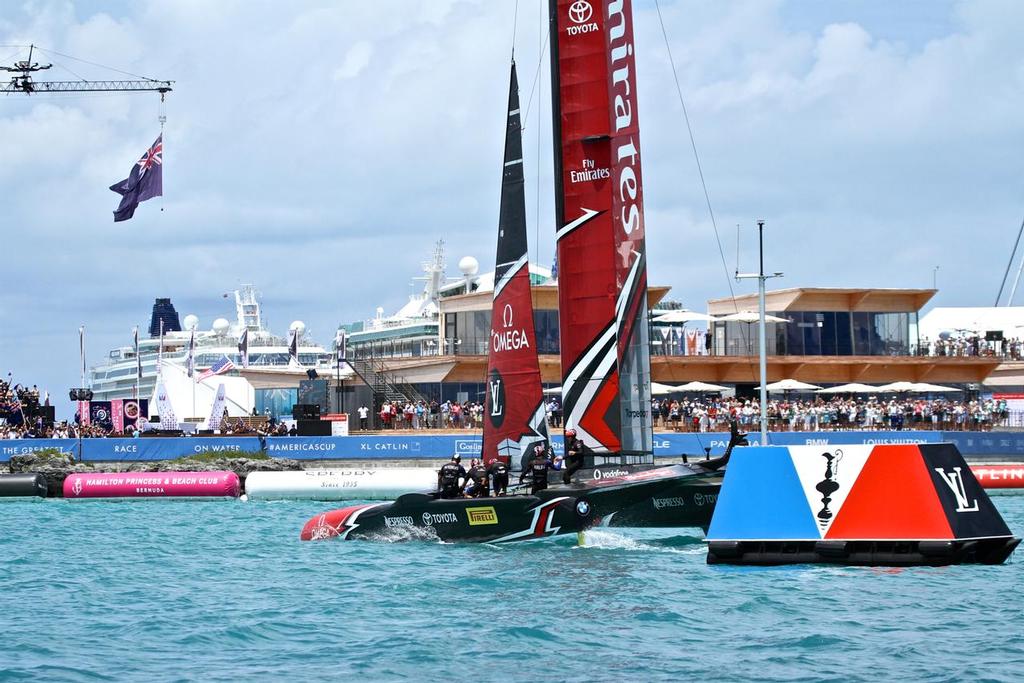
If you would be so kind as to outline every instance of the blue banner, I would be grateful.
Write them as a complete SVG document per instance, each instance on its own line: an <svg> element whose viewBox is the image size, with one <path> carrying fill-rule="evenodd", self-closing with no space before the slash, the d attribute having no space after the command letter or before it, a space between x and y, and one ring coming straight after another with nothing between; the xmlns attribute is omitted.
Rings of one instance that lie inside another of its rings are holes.
<svg viewBox="0 0 1024 683"><path fill-rule="evenodd" d="M479 457L481 449L480 435L405 434L335 437L272 437L261 440L257 437L104 438L85 439L82 443L84 461L143 461L164 460L225 451L265 451L269 456L307 460L445 459L457 452L465 458ZM813 445L894 444L952 442L966 455L1024 455L1024 433L997 432L873 431L848 431L844 432L778 432L769 434L771 446ZM660 457L677 457L683 454L693 457L703 457L708 447L712 456L722 455L728 443L728 433L657 433L654 437L655 456ZM73 439L23 439L19 440L0 440L0 462L7 462L11 456L46 449L55 449L78 456L79 442ZM562 453L562 439L556 435L552 441L554 452ZM751 433L750 438L753 445L757 435Z"/></svg>

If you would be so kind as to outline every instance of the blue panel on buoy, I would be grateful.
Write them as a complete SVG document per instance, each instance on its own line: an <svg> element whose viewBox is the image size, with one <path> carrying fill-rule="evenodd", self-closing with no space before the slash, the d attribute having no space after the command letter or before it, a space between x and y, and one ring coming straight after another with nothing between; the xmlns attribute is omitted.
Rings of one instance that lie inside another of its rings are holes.
<svg viewBox="0 0 1024 683"><path fill-rule="evenodd" d="M821 537L802 485L786 447L739 447L733 451L707 536L708 540L817 539Z"/></svg>

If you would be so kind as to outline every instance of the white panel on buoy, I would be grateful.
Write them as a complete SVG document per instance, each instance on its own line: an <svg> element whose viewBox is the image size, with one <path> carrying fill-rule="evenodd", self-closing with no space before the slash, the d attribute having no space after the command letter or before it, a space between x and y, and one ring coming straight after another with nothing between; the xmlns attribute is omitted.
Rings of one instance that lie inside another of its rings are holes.
<svg viewBox="0 0 1024 683"><path fill-rule="evenodd" d="M259 471L250 473L245 479L245 492L251 500L288 499L333 501L338 500L393 500L404 493L435 491L437 486L437 471L431 468L354 468L345 469L269 472Z"/></svg>

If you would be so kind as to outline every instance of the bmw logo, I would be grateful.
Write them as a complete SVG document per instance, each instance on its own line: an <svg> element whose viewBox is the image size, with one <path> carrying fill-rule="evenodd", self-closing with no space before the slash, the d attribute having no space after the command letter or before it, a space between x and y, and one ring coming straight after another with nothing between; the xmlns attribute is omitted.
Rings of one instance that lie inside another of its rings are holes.
<svg viewBox="0 0 1024 683"><path fill-rule="evenodd" d="M588 502L584 500L577 501L576 508L577 514L584 517L590 513L591 506Z"/></svg>

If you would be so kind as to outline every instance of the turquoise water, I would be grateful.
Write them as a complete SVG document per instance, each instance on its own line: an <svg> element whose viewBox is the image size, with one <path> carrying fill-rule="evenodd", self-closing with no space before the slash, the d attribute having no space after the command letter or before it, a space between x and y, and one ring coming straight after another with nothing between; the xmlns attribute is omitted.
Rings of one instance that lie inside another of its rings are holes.
<svg viewBox="0 0 1024 683"><path fill-rule="evenodd" d="M306 519L330 506L302 502L73 502L50 500L0 503L0 680L391 680L663 680L689 678L780 680L1019 680L1024 673L1024 558L1019 554L1005 566L898 569L796 567L764 569L708 567L698 533L679 529L591 531L586 548L576 548L574 538L498 547L431 543L299 542L298 532ZM1024 496L1001 496L994 500L1017 535L1024 531Z"/></svg>

